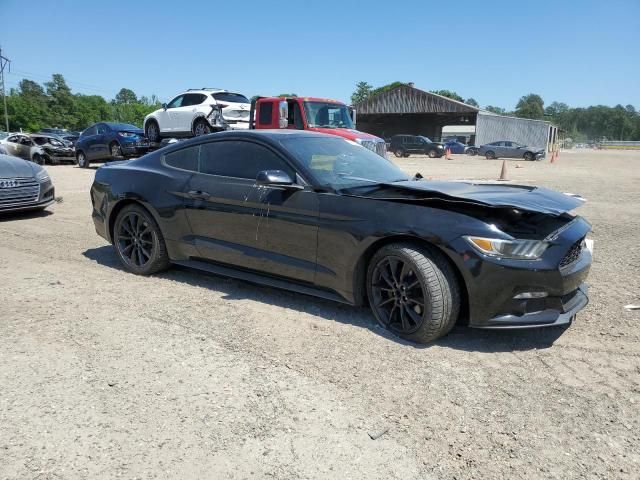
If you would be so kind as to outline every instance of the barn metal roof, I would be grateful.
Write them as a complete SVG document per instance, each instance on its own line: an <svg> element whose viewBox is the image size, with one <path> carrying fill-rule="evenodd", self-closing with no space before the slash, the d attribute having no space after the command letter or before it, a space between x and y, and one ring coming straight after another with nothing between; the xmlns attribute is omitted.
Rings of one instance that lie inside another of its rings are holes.
<svg viewBox="0 0 640 480"><path fill-rule="evenodd" d="M470 105L439 95L421 90L407 85L403 85L387 91L383 92L355 105L358 114L405 114L428 113L478 113L480 109Z"/></svg>

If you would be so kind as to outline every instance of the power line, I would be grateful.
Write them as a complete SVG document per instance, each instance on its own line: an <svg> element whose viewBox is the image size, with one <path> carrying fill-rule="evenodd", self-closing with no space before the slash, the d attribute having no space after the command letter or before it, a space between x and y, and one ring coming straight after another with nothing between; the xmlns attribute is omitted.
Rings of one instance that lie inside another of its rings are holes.
<svg viewBox="0 0 640 480"><path fill-rule="evenodd" d="M88 90L109 95L113 95L113 91L104 88L88 86L88 84L83 84L74 81L70 81L65 78L65 82L72 87L76 89ZM24 78L38 82L49 81L52 77L46 77L38 75L37 77L32 74L25 74L27 73L18 74L13 72L17 72L15 70L9 74L19 78Z"/></svg>

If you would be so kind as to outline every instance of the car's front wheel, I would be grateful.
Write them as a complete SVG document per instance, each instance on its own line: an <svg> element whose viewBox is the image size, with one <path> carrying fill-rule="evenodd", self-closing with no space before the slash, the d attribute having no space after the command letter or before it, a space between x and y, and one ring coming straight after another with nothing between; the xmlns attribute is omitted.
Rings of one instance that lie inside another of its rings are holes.
<svg viewBox="0 0 640 480"><path fill-rule="evenodd" d="M528 161L532 161L536 158L535 157L532 152L526 152L524 155L524 160Z"/></svg>
<svg viewBox="0 0 640 480"><path fill-rule="evenodd" d="M486 159L496 159L495 152L494 152L490 150L488 151L487 151L485 155Z"/></svg>
<svg viewBox="0 0 640 480"><path fill-rule="evenodd" d="M45 165L45 161L44 157L39 154L34 154L33 158L33 162L39 165Z"/></svg>
<svg viewBox="0 0 640 480"><path fill-rule="evenodd" d="M117 142L113 142L110 146L110 151L112 159L117 160L119 160L123 158L122 151L120 146Z"/></svg>
<svg viewBox="0 0 640 480"><path fill-rule="evenodd" d="M429 159L430 158L435 158L439 156L437 150L433 149L430 149L428 152Z"/></svg>
<svg viewBox="0 0 640 480"><path fill-rule="evenodd" d="M169 265L169 259L162 233L159 227L149 212L139 205L132 204L125 207L119 212L114 225L113 242L119 258L126 269L133 273L141 275L149 275L166 269Z"/></svg>
<svg viewBox="0 0 640 480"><path fill-rule="evenodd" d="M159 127L157 121L151 120L145 125L145 135L150 143L156 143L160 142L160 132Z"/></svg>
<svg viewBox="0 0 640 480"><path fill-rule="evenodd" d="M80 151L76 155L78 167L83 168L88 168L90 164L90 163L86 156L84 152Z"/></svg>
<svg viewBox="0 0 640 480"><path fill-rule="evenodd" d="M404 149L400 148L399 148L394 151L394 155L399 158L400 158L404 157L405 153L406 153Z"/></svg>
<svg viewBox="0 0 640 480"><path fill-rule="evenodd" d="M367 274L367 292L371 308L377 320L383 327L404 338L421 343L427 343L447 334L455 324L459 313L460 295L455 275L446 260L438 254L412 244L398 243L384 246L371 259Z"/></svg>
<svg viewBox="0 0 640 480"><path fill-rule="evenodd" d="M193 128L193 132L194 136L198 136L205 135L211 133L211 127L207 121L203 119L198 119L194 124Z"/></svg>

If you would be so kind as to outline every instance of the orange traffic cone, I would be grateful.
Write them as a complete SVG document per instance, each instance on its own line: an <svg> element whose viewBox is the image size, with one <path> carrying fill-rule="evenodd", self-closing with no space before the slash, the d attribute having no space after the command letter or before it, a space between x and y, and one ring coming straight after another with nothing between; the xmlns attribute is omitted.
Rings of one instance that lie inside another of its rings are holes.
<svg viewBox="0 0 640 480"><path fill-rule="evenodd" d="M554 163L556 154L555 150L553 152L552 150L551 160L550 158L550 163Z"/></svg>
<svg viewBox="0 0 640 480"><path fill-rule="evenodd" d="M500 176L498 180L503 181L504 181L508 180L507 175L507 171L506 160L503 160L502 168L501 171Z"/></svg>
<svg viewBox="0 0 640 480"><path fill-rule="evenodd" d="M450 157L451 153L450 148L446 148L445 152L445 156L446 160L450 160L451 159Z"/></svg>

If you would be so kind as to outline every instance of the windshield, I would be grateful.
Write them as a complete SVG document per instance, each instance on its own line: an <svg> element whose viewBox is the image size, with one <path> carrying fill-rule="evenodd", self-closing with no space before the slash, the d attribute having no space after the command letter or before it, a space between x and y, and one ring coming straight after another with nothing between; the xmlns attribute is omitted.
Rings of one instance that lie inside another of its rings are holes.
<svg viewBox="0 0 640 480"><path fill-rule="evenodd" d="M353 129L354 127L349 110L346 105L327 102L304 102L304 106L308 124L312 128L344 128Z"/></svg>
<svg viewBox="0 0 640 480"><path fill-rule="evenodd" d="M320 137L299 137L281 140L281 144L297 158L300 163L306 167L315 178L319 185L328 186L337 190L384 183L389 183L408 180L407 176L396 166L384 158L352 141L340 138Z"/></svg>
<svg viewBox="0 0 640 480"><path fill-rule="evenodd" d="M107 124L111 129L115 131L124 130L140 130L140 128L130 124L112 123L114 124Z"/></svg>

